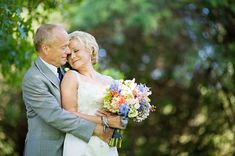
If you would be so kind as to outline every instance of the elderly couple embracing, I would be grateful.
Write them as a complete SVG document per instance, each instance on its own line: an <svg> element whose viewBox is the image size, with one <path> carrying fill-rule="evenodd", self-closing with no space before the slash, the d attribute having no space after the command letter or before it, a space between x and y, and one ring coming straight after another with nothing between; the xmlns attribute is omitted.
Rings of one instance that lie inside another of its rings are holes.
<svg viewBox="0 0 235 156"><path fill-rule="evenodd" d="M105 87L111 83L112 79L111 77L96 72L93 66L97 61L99 47L94 37L87 32L76 31L68 34L63 27L52 24L43 24L37 30L34 39L34 45L39 57L36 60L25 74L22 85L23 93L23 97L27 112L28 126L28 131L25 142L24 156L118 156L117 148L107 145L112 136L114 128L118 128L123 129L120 116L111 114L101 110L102 98ZM72 69L65 73L61 66L65 65L67 61ZM109 128L104 131L104 120L108 122Z"/></svg>

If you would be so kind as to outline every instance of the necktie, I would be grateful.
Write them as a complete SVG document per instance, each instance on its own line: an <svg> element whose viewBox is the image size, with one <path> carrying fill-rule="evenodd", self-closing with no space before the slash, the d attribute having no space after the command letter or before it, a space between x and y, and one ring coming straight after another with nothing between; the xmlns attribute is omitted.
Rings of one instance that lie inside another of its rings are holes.
<svg viewBox="0 0 235 156"><path fill-rule="evenodd" d="M57 74L58 72L60 83L62 81L63 77L63 75L60 69L61 68L57 68Z"/></svg>

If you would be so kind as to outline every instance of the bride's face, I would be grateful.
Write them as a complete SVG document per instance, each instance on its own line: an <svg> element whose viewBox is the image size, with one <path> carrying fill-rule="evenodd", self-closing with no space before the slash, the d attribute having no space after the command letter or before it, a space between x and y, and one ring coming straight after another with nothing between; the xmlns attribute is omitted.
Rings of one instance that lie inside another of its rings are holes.
<svg viewBox="0 0 235 156"><path fill-rule="evenodd" d="M88 65L92 64L91 61L91 53L88 48L87 48L83 45L84 44L75 39L72 39L69 44L69 46L71 53L68 57L68 61L71 67L74 69L78 70Z"/></svg>

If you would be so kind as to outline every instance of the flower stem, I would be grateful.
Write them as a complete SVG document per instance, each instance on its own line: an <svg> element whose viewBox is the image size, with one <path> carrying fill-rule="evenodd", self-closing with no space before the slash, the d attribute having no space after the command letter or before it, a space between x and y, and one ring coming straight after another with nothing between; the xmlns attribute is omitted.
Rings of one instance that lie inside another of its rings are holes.
<svg viewBox="0 0 235 156"><path fill-rule="evenodd" d="M122 139L124 138L120 137L122 138L112 138L109 143L110 146L114 147L121 148L122 143ZM117 129L117 132L121 134L123 134L123 131L119 129Z"/></svg>

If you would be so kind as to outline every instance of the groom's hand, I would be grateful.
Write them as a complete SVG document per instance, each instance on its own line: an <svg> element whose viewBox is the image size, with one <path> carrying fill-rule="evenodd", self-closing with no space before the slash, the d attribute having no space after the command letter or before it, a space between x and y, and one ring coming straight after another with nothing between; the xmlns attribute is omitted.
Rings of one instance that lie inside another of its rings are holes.
<svg viewBox="0 0 235 156"><path fill-rule="evenodd" d="M95 129L94 131L94 135L98 137L102 140L107 143L109 143L110 139L111 140L113 133L114 129L110 128L107 128L104 132L103 126L101 124L97 124Z"/></svg>

